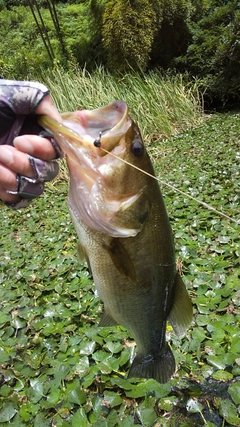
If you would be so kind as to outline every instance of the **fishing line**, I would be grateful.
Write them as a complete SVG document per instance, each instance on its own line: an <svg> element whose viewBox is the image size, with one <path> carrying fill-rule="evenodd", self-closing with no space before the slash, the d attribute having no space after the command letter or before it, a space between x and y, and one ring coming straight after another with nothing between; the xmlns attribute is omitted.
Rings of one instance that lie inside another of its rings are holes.
<svg viewBox="0 0 240 427"><path fill-rule="evenodd" d="M94 145L100 148L102 150L106 153L111 155L119 160L141 172L156 180L158 183L162 184L183 195L193 200L199 204L225 218L239 225L240 221L235 219L220 211L210 205L179 189L170 184L143 170L135 165L134 165L111 152L103 148L100 144L99 138L96 145L94 140Z"/></svg>

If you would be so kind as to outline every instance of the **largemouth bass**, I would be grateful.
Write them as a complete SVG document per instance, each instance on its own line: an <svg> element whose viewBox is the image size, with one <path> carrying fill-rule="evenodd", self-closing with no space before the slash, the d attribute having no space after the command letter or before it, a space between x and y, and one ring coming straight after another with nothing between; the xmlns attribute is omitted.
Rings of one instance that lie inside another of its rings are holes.
<svg viewBox="0 0 240 427"><path fill-rule="evenodd" d="M153 378L162 383L167 382L175 371L175 362L173 354L166 340L166 323L168 319L177 335L184 334L192 319L192 305L184 284L176 270L174 242L171 228L161 192L157 181L142 171L154 176L154 170L144 144L138 127L129 116L127 104L119 100L105 107L62 114L63 124L58 123L46 116L41 117L40 124L51 133L66 155L70 177L69 200L69 207L73 222L80 241L80 256L86 258L99 295L104 303L104 312L99 326L123 325L129 330L137 344L137 354L130 368L129 377Z"/></svg>

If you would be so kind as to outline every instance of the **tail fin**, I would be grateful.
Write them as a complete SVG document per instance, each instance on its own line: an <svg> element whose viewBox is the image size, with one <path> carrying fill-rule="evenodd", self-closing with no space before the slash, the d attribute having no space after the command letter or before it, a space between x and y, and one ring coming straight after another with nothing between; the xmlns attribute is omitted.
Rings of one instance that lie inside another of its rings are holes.
<svg viewBox="0 0 240 427"><path fill-rule="evenodd" d="M129 371L128 378L134 377L147 378L147 379L152 378L156 380L161 383L165 383L170 380L171 376L175 371L175 360L172 352L168 345L165 346L165 352L156 357L149 355L144 357L139 354L135 357Z"/></svg>

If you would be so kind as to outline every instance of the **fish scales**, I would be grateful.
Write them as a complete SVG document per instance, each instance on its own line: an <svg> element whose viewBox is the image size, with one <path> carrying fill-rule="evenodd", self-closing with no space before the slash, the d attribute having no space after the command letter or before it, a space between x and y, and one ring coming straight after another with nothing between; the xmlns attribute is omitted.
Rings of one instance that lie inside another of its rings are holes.
<svg viewBox="0 0 240 427"><path fill-rule="evenodd" d="M166 338L166 323L168 319L177 334L181 335L185 332L192 320L192 305L182 280L176 270L174 241L170 224L158 183L151 177L136 169L132 165L152 175L154 171L138 127L130 118L127 105L122 101L117 101L100 109L62 114L63 123L60 124L45 116L40 118L41 125L52 134L66 155L70 177L69 200L69 207L73 222L80 241L80 258L84 255L88 262L99 296L104 303L104 312L99 326L108 326L120 324L129 329L137 345L137 354L130 368L129 377L153 378L162 383L167 382L175 371L175 360ZM97 143L98 147L93 146L98 135Z"/></svg>

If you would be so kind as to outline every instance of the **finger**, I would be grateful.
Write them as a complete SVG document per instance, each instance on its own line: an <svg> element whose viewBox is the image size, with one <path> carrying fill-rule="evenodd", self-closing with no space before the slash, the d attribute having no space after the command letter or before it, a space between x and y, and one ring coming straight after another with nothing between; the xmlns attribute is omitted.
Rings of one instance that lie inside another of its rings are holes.
<svg viewBox="0 0 240 427"><path fill-rule="evenodd" d="M0 186L0 199L5 202L11 203L15 203L21 200L20 196L14 195L7 193L5 188L1 187L1 184ZM17 185L15 181L15 189Z"/></svg>
<svg viewBox="0 0 240 427"><path fill-rule="evenodd" d="M3 192L7 190L11 191L15 191L17 187L17 182L16 173L4 166L0 163L0 186Z"/></svg>
<svg viewBox="0 0 240 427"><path fill-rule="evenodd" d="M21 135L23 136L19 136L14 139L14 146L20 151L24 153L30 154L31 156L36 157L42 160L47 161L52 160L56 158L56 152L53 146L49 140L45 138L40 137L36 135Z"/></svg>
<svg viewBox="0 0 240 427"><path fill-rule="evenodd" d="M31 178L34 177L34 171L29 161L27 154L17 150L15 147L7 146L2 146L0 152L0 185L3 185L7 189L13 191L13 189L5 186L10 184L11 185L15 178L16 183L16 173L26 176Z"/></svg>
<svg viewBox="0 0 240 427"><path fill-rule="evenodd" d="M38 115L44 114L48 116L57 121L62 122L62 118L57 109L54 105L50 95L48 95L44 97L44 98L38 106L35 111Z"/></svg>

